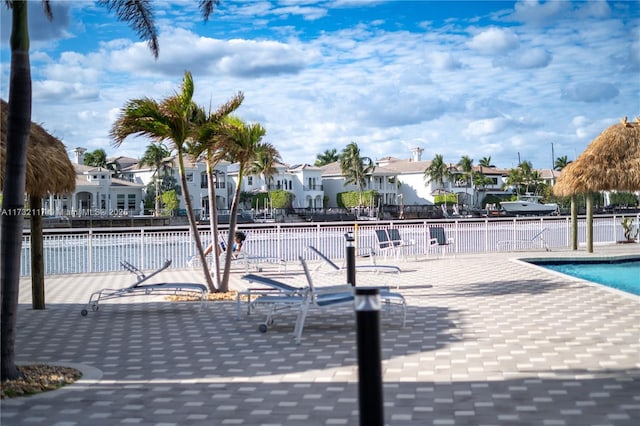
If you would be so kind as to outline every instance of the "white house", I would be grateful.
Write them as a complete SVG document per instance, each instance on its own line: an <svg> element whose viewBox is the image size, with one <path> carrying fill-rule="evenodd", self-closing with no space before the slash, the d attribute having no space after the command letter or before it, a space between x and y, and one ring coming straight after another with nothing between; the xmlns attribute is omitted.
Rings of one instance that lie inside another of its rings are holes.
<svg viewBox="0 0 640 426"><path fill-rule="evenodd" d="M294 197L293 200L293 207L298 208L323 208L323 202L324 194L322 182L322 170L317 167L306 164L300 164L292 166L282 163L278 163L274 165L275 173L265 179L259 175L244 175L241 184L242 192L255 193L281 189L292 193ZM231 164L228 169L228 175L233 187L236 187L238 179L238 169L237 164ZM258 206L260 208L269 206Z"/></svg>
<svg viewBox="0 0 640 426"><path fill-rule="evenodd" d="M99 216L112 216L136 214L140 213L143 196L142 189L144 185L119 178L114 177L114 171L104 168L84 165L85 148L75 148L76 189L74 193L56 196L51 195L43 200L43 207L50 215L65 216L82 216L86 215Z"/></svg>
<svg viewBox="0 0 640 426"><path fill-rule="evenodd" d="M377 160L375 169L367 177L364 190L374 190L381 194L382 205L412 206L433 205L437 194L455 194L458 203L476 207L480 206L484 197L490 194L505 194L504 185L509 170L475 166L474 171L481 173L490 181L481 187L467 184L458 168L451 163L450 167L453 177L442 184L425 179L425 172L432 163L421 159L423 148L413 148L411 158L405 159L386 157ZM75 193L56 197L52 196L44 200L44 206L50 214L63 215L105 215L140 214L146 187L155 180L154 168L148 166L140 167L137 159L126 157L117 157L109 160L115 166L114 170L83 165L85 149L77 147L74 151L77 176L77 188ZM284 163L276 164L274 174L265 179L258 175L247 175L238 183L238 165L222 162L215 166L214 179L216 190L216 205L219 210L228 210L237 185L241 185L242 192L253 193L279 189L291 192L294 196L293 207L318 209L337 207L337 194L348 191L358 191L357 185L346 185L338 162L319 167L307 164L288 165ZM185 175L193 207L197 216L208 215L209 194L206 166L202 161L195 162L185 158ZM171 175L179 182L177 158L171 157L169 162ZM542 174L547 182L553 184L558 172L547 173L543 169ZM184 197L179 197L179 210L185 210Z"/></svg>
<svg viewBox="0 0 640 426"><path fill-rule="evenodd" d="M374 190L379 193L383 204L396 204L398 189L396 178L397 173L395 171L383 166L376 166L373 171L367 175L365 184L363 190L367 191ZM357 185L351 183L345 184L345 178L342 173L339 162L334 162L321 167L323 188L327 203L326 207L333 208L337 207L337 195L340 193L360 190Z"/></svg>
<svg viewBox="0 0 640 426"><path fill-rule="evenodd" d="M319 209L325 207L324 202L325 193L323 185L322 172L321 168L307 164L299 164L289 168L288 172L292 177L293 186L292 191L294 194L294 207L299 208L310 208Z"/></svg>

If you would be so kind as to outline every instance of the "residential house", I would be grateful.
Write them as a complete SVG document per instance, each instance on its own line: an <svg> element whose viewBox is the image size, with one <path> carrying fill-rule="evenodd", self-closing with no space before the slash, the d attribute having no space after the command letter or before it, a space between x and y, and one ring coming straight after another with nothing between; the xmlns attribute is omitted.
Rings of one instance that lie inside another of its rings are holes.
<svg viewBox="0 0 640 426"><path fill-rule="evenodd" d="M43 208L49 215L64 216L113 216L141 214L142 192L143 185L116 177L114 171L106 168L84 165L84 148L74 148L75 160L74 166L76 171L76 188L75 193L55 196L51 195L43 200Z"/></svg>
<svg viewBox="0 0 640 426"><path fill-rule="evenodd" d="M244 175L241 184L242 192L251 193L265 192L273 190L284 190L293 193L293 208L323 208L324 204L324 194L322 182L322 172L320 168L306 164L299 164L292 166L282 163L278 163L274 165L274 173L266 178L259 175ZM234 189L238 183L238 169L237 164L231 164L228 169L228 175ZM257 206L258 209L269 208L271 207L266 205L264 206Z"/></svg>

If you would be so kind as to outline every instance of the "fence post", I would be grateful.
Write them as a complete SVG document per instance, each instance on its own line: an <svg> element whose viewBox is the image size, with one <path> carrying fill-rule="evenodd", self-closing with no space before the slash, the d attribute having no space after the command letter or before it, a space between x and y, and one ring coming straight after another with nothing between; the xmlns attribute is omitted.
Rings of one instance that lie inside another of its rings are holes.
<svg viewBox="0 0 640 426"><path fill-rule="evenodd" d="M485 218L484 222L485 226L485 252L489 252L489 235L488 222L488 218Z"/></svg>
<svg viewBox="0 0 640 426"><path fill-rule="evenodd" d="M92 265L93 254L92 251L93 251L92 244L93 231L90 227L88 235L87 254L88 259L87 268L87 272L89 273L93 272Z"/></svg>
<svg viewBox="0 0 640 426"><path fill-rule="evenodd" d="M140 261L141 269L144 269L145 267L144 245L144 235L145 231L144 227L141 227L140 238Z"/></svg>
<svg viewBox="0 0 640 426"><path fill-rule="evenodd" d="M380 325L379 313L380 309L379 288L357 288L355 292L355 302L357 334L358 379L360 426L382 426L384 422L383 392L381 362Z"/></svg>

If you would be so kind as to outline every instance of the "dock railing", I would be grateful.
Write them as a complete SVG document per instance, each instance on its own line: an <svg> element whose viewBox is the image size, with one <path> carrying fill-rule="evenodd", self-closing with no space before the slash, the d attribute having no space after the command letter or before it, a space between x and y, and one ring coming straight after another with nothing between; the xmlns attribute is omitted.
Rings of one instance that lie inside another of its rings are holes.
<svg viewBox="0 0 640 426"><path fill-rule="evenodd" d="M247 233L247 245L253 254L276 257L293 262L301 255L305 255L305 246L312 245L333 259L341 259L345 256L344 234L353 231L359 253L377 247L375 230L388 227L398 228L403 239L414 241L412 248L419 255L428 255L428 227L436 225L444 228L446 235L456 240L455 253L487 253L499 251L498 242L506 240L526 240L546 228L545 241L550 249L570 248L571 222L570 217L539 217L535 218L508 218L437 220L410 220L388 221L246 224L239 225L238 229ZM162 227L71 229L45 229L43 234L45 274L50 275L121 271L120 261L125 260L144 270L157 268L167 259L172 259L172 268L187 268L188 259L197 252L188 227ZM614 243L624 239L621 215L595 216L593 226L594 244ZM21 254L21 276L27 276L31 274L30 249L31 241L29 231L25 229ZM586 245L586 220L581 216L578 221L578 244ZM205 247L211 240L211 234L205 227L201 227L200 234ZM640 214L633 214L634 220L636 226L640 221ZM226 234L227 228L223 225L220 232Z"/></svg>

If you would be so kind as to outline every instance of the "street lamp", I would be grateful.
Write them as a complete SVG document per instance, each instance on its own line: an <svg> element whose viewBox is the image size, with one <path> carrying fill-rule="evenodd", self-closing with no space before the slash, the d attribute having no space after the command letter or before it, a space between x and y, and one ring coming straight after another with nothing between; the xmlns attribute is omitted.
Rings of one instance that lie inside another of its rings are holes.
<svg viewBox="0 0 640 426"><path fill-rule="evenodd" d="M358 377L360 426L382 426L384 422L384 414L383 389L381 361L380 324L380 312L381 306L378 288L369 287L365 288L356 288L355 293L355 302L357 337Z"/></svg>
<svg viewBox="0 0 640 426"><path fill-rule="evenodd" d="M356 286L356 276L355 253L355 246L354 244L355 240L353 232L348 232L344 234L346 242L346 256L347 278L347 283L354 287Z"/></svg>

